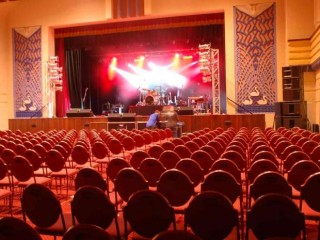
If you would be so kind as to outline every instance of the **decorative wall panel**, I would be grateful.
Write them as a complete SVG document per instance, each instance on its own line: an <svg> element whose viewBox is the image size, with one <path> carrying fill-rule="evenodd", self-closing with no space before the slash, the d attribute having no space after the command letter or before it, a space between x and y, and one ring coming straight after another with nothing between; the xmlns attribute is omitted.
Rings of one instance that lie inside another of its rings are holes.
<svg viewBox="0 0 320 240"><path fill-rule="evenodd" d="M254 4L234 7L235 31L235 69L236 101L239 105L238 112L270 112L274 111L274 104L276 100L276 36L275 31L276 27L275 20L275 3L265 3L263 4Z"/></svg>
<svg viewBox="0 0 320 240"><path fill-rule="evenodd" d="M42 79L41 81L42 73L41 48L41 29L40 25L35 27L26 27L13 29L13 51L14 81L14 105L15 117L42 117Z"/></svg>

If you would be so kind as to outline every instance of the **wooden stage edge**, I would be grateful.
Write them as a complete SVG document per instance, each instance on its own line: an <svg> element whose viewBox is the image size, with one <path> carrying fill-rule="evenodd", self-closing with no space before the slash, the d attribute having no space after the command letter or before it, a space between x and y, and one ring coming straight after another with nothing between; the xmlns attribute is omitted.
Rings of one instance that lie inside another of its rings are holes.
<svg viewBox="0 0 320 240"><path fill-rule="evenodd" d="M109 130L113 128L118 130L119 125L129 130L134 128L141 129L145 128L145 126L148 116L144 116L136 115L133 122L131 118L130 122L125 119L115 122L108 121L108 117L104 116L82 117L72 117L50 118L21 118L9 119L9 129L13 131L20 130L23 132L34 132L43 131L47 132L53 129L60 130L64 129L69 130L75 129L76 130L86 129L88 130L95 129L98 131L105 129ZM214 129L218 127L225 129L232 127L238 130L242 127L246 127L250 129L257 127L264 129L266 125L265 116L264 114L231 114L233 115L225 114L218 115L200 114L195 115L180 115L179 120L184 123L182 131L185 132L193 132L207 127L211 129Z"/></svg>

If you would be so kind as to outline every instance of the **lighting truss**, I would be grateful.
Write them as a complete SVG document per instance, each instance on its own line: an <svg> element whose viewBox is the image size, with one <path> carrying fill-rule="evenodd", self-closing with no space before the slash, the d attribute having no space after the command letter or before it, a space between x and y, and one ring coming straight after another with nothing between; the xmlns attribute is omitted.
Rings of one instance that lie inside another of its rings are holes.
<svg viewBox="0 0 320 240"><path fill-rule="evenodd" d="M203 82L212 82L212 101L213 105L212 110L214 114L220 114L221 110L220 101L220 84L219 61L219 50L217 49L212 49L211 47L211 43L207 43L209 44L203 44L199 45L198 49L199 51L199 59L200 71L202 74L202 78Z"/></svg>
<svg viewBox="0 0 320 240"><path fill-rule="evenodd" d="M213 113L218 114L222 113L221 112L220 93L220 84L219 57L219 50L217 49L213 49L211 50L212 54L212 86L213 106Z"/></svg>

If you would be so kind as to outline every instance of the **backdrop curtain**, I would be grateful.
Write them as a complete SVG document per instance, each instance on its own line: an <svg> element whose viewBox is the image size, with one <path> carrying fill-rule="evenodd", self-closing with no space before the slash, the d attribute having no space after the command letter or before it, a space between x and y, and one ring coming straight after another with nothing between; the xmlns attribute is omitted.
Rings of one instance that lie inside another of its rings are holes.
<svg viewBox="0 0 320 240"><path fill-rule="evenodd" d="M56 94L56 116L59 117L63 117L66 115L66 111L70 108L70 100L69 96L71 96L71 94L69 94L69 87L67 81L68 79L66 75L67 72L66 69L65 54L64 43L63 39L57 39L56 42L56 53L59 58L59 66L61 66L63 70L62 71L62 83L63 81L62 87L62 91L57 91Z"/></svg>
<svg viewBox="0 0 320 240"><path fill-rule="evenodd" d="M82 68L83 50L81 49L75 49L71 50L68 50L64 53L66 53L66 63L67 81L68 83L71 108L83 108L83 95L85 91L85 86L83 82L82 71L83 73Z"/></svg>

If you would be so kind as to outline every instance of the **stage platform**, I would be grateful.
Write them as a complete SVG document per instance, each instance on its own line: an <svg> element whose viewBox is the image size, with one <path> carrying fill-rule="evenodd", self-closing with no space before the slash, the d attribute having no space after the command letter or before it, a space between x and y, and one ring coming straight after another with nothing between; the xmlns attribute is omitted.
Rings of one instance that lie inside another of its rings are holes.
<svg viewBox="0 0 320 240"><path fill-rule="evenodd" d="M121 126L130 130L134 128L141 129L145 128L146 122L148 120L148 116L136 115L133 120L131 117L129 122L125 119L118 121L108 121L108 117L104 116L82 117L45 118L23 118L9 119L9 129L13 131L20 130L23 132L27 132L47 131L54 129L60 130L62 129L69 130L73 129L78 130L85 129L90 130L95 128L98 132L102 129L106 129L110 130L112 128L117 129ZM196 115L180 115L179 120L184 123L182 131L185 132L191 132L202 129L206 127L213 129L220 127L226 129L229 127L233 127L238 130L242 127L246 127L250 129L257 127L264 129L266 125L265 120L265 114L234 114L230 115L226 114L217 115L205 114L198 114Z"/></svg>

